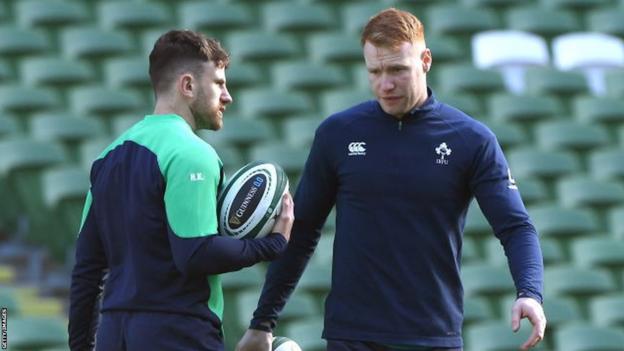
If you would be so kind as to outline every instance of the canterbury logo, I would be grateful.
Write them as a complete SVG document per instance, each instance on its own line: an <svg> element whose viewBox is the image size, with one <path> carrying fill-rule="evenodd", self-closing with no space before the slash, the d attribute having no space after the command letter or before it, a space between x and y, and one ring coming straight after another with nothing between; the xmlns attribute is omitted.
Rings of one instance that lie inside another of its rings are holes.
<svg viewBox="0 0 624 351"><path fill-rule="evenodd" d="M348 152L349 150L348 156L365 155L366 155L366 149L365 147L366 143L364 142L351 142L348 146Z"/></svg>

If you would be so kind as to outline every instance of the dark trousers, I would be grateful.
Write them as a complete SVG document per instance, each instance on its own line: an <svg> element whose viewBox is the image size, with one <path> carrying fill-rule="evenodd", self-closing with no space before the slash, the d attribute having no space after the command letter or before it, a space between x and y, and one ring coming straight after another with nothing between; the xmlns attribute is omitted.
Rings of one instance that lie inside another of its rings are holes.
<svg viewBox="0 0 624 351"><path fill-rule="evenodd" d="M416 351L414 350L423 351L462 351L462 348L418 348L413 350L409 349L405 349L389 348L389 347L371 342L352 341L346 340L327 340L327 351Z"/></svg>
<svg viewBox="0 0 624 351"><path fill-rule="evenodd" d="M223 340L220 331L215 331L215 327L209 322L196 317L174 314L146 312L103 312L101 317L96 336L96 351L143 351L147 350L182 351L200 350L205 351L224 351Z"/></svg>

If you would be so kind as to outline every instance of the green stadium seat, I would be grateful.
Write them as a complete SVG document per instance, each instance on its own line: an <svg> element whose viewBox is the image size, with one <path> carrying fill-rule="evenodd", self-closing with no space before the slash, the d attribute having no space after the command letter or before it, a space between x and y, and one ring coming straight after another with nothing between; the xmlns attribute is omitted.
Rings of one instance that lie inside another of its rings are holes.
<svg viewBox="0 0 624 351"><path fill-rule="evenodd" d="M226 71L226 76L228 89L234 91L240 88L248 88L261 85L264 81L263 74L258 66L251 64L239 63L235 63L230 65Z"/></svg>
<svg viewBox="0 0 624 351"><path fill-rule="evenodd" d="M13 117L2 114L0 117L0 140L9 137L18 133L19 131L19 127Z"/></svg>
<svg viewBox="0 0 624 351"><path fill-rule="evenodd" d="M621 292L611 295L593 297L590 303L590 315L593 323L599 326L607 326L620 327L624 326L624 294Z"/></svg>
<svg viewBox="0 0 624 351"><path fill-rule="evenodd" d="M316 64L306 61L289 61L274 66L272 71L274 85L279 89L286 91L296 90L313 91L317 91L340 87L346 83L346 79L342 71L334 66L323 64Z"/></svg>
<svg viewBox="0 0 624 351"><path fill-rule="evenodd" d="M611 179L616 180L620 180L624 179L624 149L611 146L605 148L593 151L589 157L589 166L592 176L598 179L602 179L607 180Z"/></svg>
<svg viewBox="0 0 624 351"><path fill-rule="evenodd" d="M365 25L371 17L382 10L388 8L382 2L363 2L361 3L355 2L353 3L345 4L342 8L342 23L344 23L344 28L346 32L355 34L359 36L364 28Z"/></svg>
<svg viewBox="0 0 624 351"><path fill-rule="evenodd" d="M566 151L551 151L528 147L524 148L518 148L508 152L508 160L511 168L516 176L520 178L532 177L544 179L548 180L554 178L574 173L580 171L580 162L576 155Z"/></svg>
<svg viewBox="0 0 624 351"><path fill-rule="evenodd" d="M228 179L237 171L244 166L246 161L241 152L238 148L230 146L224 146L218 145L214 147L223 163L226 179Z"/></svg>
<svg viewBox="0 0 624 351"><path fill-rule="evenodd" d="M531 329L527 322L523 323L519 332L515 333L512 330L507 320L499 321L491 320L485 322L469 326L466 330L466 342L467 350L489 351L513 351L518 350L521 345L528 339L531 333ZM541 343L531 350L544 350L544 344Z"/></svg>
<svg viewBox="0 0 624 351"><path fill-rule="evenodd" d="M84 26L64 29L61 33L61 40L62 50L64 54L71 58L101 59L103 57L128 54L132 49L133 45L129 36L123 32L121 32L93 27Z"/></svg>
<svg viewBox="0 0 624 351"><path fill-rule="evenodd" d="M447 4L433 5L426 10L426 20L429 30L432 34L468 37L477 32L488 30L495 29L499 26L499 21L494 11L484 8L465 7L460 5Z"/></svg>
<svg viewBox="0 0 624 351"><path fill-rule="evenodd" d="M615 124L620 124L624 123L624 102L618 98L583 96L573 100L573 108L576 118L583 122L594 123L599 123L608 125Z"/></svg>
<svg viewBox="0 0 624 351"><path fill-rule="evenodd" d="M436 94L438 100L442 102L452 106L464 112L470 116L477 119L481 119L484 114L484 111L480 101L472 94L464 93Z"/></svg>
<svg viewBox="0 0 624 351"><path fill-rule="evenodd" d="M41 85L50 86L61 87L73 84L86 83L95 79L95 74L92 68L84 62L56 57L37 57L26 59L20 62L20 71L23 82L35 86Z"/></svg>
<svg viewBox="0 0 624 351"><path fill-rule="evenodd" d="M14 112L18 114L23 113L27 113L56 108L60 106L60 100L56 91L40 87L32 87L16 85L5 85L0 87L0 110L10 112Z"/></svg>
<svg viewBox="0 0 624 351"><path fill-rule="evenodd" d="M244 4L222 3L199 1L194 1L190 2L186 2L178 5L180 22L183 27L192 29L212 31L219 31L237 29L243 28L249 26L252 22L252 17L250 11Z"/></svg>
<svg viewBox="0 0 624 351"><path fill-rule="evenodd" d="M559 180L557 186L558 199L562 205L569 207L584 207L598 209L620 204L624 204L624 186L618 182L612 181L605 181L595 180L582 176L574 176Z"/></svg>
<svg viewBox="0 0 624 351"><path fill-rule="evenodd" d="M561 263L565 261L565 254L557 242L552 239L540 238L540 245L542 252L544 263L548 265L557 263ZM497 266L506 265L508 261L501 243L498 239L493 237L486 241L485 249L487 258L490 263Z"/></svg>
<svg viewBox="0 0 624 351"><path fill-rule="evenodd" d="M580 308L573 299L557 296L546 296L543 305L544 310L548 323L547 329L557 329L564 325L583 319Z"/></svg>
<svg viewBox="0 0 624 351"><path fill-rule="evenodd" d="M120 135L132 126L138 122L143 119L143 116L136 114L131 113L129 114L125 114L117 115L113 118L112 123L112 134L115 138Z"/></svg>
<svg viewBox="0 0 624 351"><path fill-rule="evenodd" d="M534 94L550 94L565 98L576 95L583 95L589 93L589 88L586 79L580 72L568 71L560 71L553 68L539 67L526 69L526 80L527 92Z"/></svg>
<svg viewBox="0 0 624 351"><path fill-rule="evenodd" d="M117 113L134 111L142 107L144 104L140 97L134 92L129 90L109 88L95 85L90 86L82 86L74 88L70 92L70 105L74 113L91 115Z"/></svg>
<svg viewBox="0 0 624 351"><path fill-rule="evenodd" d="M124 57L122 58L114 58L107 61L105 65L105 75L110 86L115 87L126 87L130 88L135 87L145 89L151 92L151 83L148 71L149 69L149 62L143 57Z"/></svg>
<svg viewBox="0 0 624 351"><path fill-rule="evenodd" d="M326 342L320 337L323 329L324 323L322 316L317 316L289 323L284 329L286 334L290 339L295 341L301 348L302 350L311 351L322 351L326 350Z"/></svg>
<svg viewBox="0 0 624 351"><path fill-rule="evenodd" d="M528 210L529 214L539 234L545 237L551 237L554 239L563 239L570 237L589 234L595 232L599 229L598 221L593 213L583 209L573 209L565 208L554 205L540 205L529 207Z"/></svg>
<svg viewBox="0 0 624 351"><path fill-rule="evenodd" d="M75 241L80 228L81 217L86 195L90 187L89 175L85 170L77 166L64 166L46 170L42 175L42 187L45 204L55 220L49 221L50 231L45 244L55 258L63 261L70 251Z"/></svg>
<svg viewBox="0 0 624 351"><path fill-rule="evenodd" d="M514 284L507 266L495 266L480 262L468 264L462 266L461 275L465 296L470 297L479 296L491 299L496 299L504 295L515 291Z"/></svg>
<svg viewBox="0 0 624 351"><path fill-rule="evenodd" d="M558 350L573 351L621 351L624 344L624 333L620 330L613 328L594 326L586 323L580 324L581 323L562 327L555 334L555 342L558 346Z"/></svg>
<svg viewBox="0 0 624 351"><path fill-rule="evenodd" d="M554 118L558 114L562 112L563 108L558 100L550 96L545 95L541 96L521 95L514 95L506 93L498 93L491 96L488 100L488 109L493 120L505 123L512 122L523 123Z"/></svg>
<svg viewBox="0 0 624 351"><path fill-rule="evenodd" d="M263 278L265 274L264 270L259 265L247 267L238 271L230 272L220 275L223 289L226 297L244 290L251 288L260 288L263 283Z"/></svg>
<svg viewBox="0 0 624 351"><path fill-rule="evenodd" d="M446 65L442 65L438 67L438 80L441 90L446 93L472 93L476 95L481 95L505 89L502 77L497 71L489 70L481 70L471 65L463 64L450 64Z"/></svg>
<svg viewBox="0 0 624 351"><path fill-rule="evenodd" d="M323 120L317 115L305 115L307 116L296 117L286 120L283 125L285 141L294 147L308 149L312 144L316 130Z"/></svg>
<svg viewBox="0 0 624 351"><path fill-rule="evenodd" d="M616 98L620 98L624 97L624 70L620 69L614 69L608 72L605 76L605 80L607 92L608 96Z"/></svg>
<svg viewBox="0 0 624 351"><path fill-rule="evenodd" d="M18 317L21 313L20 308L19 301L16 296L16 291L9 287L3 287L0 291L0 306L7 308L8 312L13 317Z"/></svg>
<svg viewBox="0 0 624 351"><path fill-rule="evenodd" d="M624 206L621 206L610 210L608 217L609 226L611 234L616 238L621 240L624 239Z"/></svg>
<svg viewBox="0 0 624 351"><path fill-rule="evenodd" d="M0 82L6 82L11 81L14 75L13 70L10 66L5 60L1 60L0 63Z"/></svg>
<svg viewBox="0 0 624 351"><path fill-rule="evenodd" d="M462 245L462 251L461 256L462 264L472 263L480 261L481 259L477 245L474 238L468 237L464 237Z"/></svg>
<svg viewBox="0 0 624 351"><path fill-rule="evenodd" d="M571 248L575 263L580 266L588 268L598 267L612 270L612 272L617 274L624 266L624 241L607 236L596 236L598 237L580 238L574 240Z"/></svg>
<svg viewBox="0 0 624 351"><path fill-rule="evenodd" d="M545 293L549 296L566 296L574 298L585 298L579 302L587 302L586 298L597 295L612 292L616 289L616 285L610 275L604 270L593 268L581 268L566 265L545 267L544 280L549 283L545 285Z"/></svg>
<svg viewBox="0 0 624 351"><path fill-rule="evenodd" d="M524 203L528 205L531 205L546 201L550 199L551 195L548 188L546 186L543 181L537 178L532 178L515 178Z"/></svg>
<svg viewBox="0 0 624 351"><path fill-rule="evenodd" d="M80 164L83 169L90 172L92 164L104 150L113 140L110 136L103 136L102 137L90 140L84 143L80 147Z"/></svg>
<svg viewBox="0 0 624 351"><path fill-rule="evenodd" d="M461 0L460 2L465 5L475 7L486 7L499 10L504 9L517 4L522 4L526 2L523 0Z"/></svg>
<svg viewBox="0 0 624 351"><path fill-rule="evenodd" d="M311 35L308 40L308 48L309 56L314 62L329 63L360 63L363 59L362 49L360 45L360 38L354 34L337 31L339 32L317 33Z"/></svg>
<svg viewBox="0 0 624 351"><path fill-rule="evenodd" d="M606 33L619 36L624 38L624 11L617 8L610 8L605 6L592 11L588 13L586 18L587 22L587 26L589 30L597 32Z"/></svg>
<svg viewBox="0 0 624 351"><path fill-rule="evenodd" d="M589 10L593 8L599 8L604 7L611 4L611 0L540 0L540 5L546 7L561 8L568 9L576 11L585 11Z"/></svg>
<svg viewBox="0 0 624 351"><path fill-rule="evenodd" d="M588 124L565 120L556 120L541 122L535 127L535 134L539 147L548 150L563 150L578 151L582 152L608 145L610 140L606 129L598 125L592 124Z"/></svg>
<svg viewBox="0 0 624 351"><path fill-rule="evenodd" d="M441 63L451 63L465 61L467 54L454 36L428 35L426 37L427 47L431 50L432 57L436 64ZM435 73L435 70L428 73L429 74Z"/></svg>
<svg viewBox="0 0 624 351"><path fill-rule="evenodd" d="M291 58L299 54L299 49L293 37L286 34L282 34L245 31L235 32L227 36L226 47L230 48L232 58L237 60L250 61L273 61L281 59Z"/></svg>
<svg viewBox="0 0 624 351"><path fill-rule="evenodd" d="M490 306L486 300L482 298L476 297L465 298L463 307L464 311L464 328L471 325L493 319L494 315Z"/></svg>
<svg viewBox="0 0 624 351"><path fill-rule="evenodd" d="M89 139L98 137L105 134L104 126L99 120L88 118L80 118L69 113L59 112L55 113L41 113L33 116L30 121L30 128L31 136L38 140L52 142L58 142L64 145L67 153L73 161L77 162L79 160L78 147L81 143Z"/></svg>
<svg viewBox="0 0 624 351"><path fill-rule="evenodd" d="M224 120L223 128L217 132L207 131L200 131L201 134L206 134L202 139L209 140L210 144L221 145L229 145L244 149L258 143L269 141L275 139L275 132L272 126L268 121L260 119L253 119L227 116Z"/></svg>
<svg viewBox="0 0 624 351"><path fill-rule="evenodd" d="M498 142L504 150L512 148L520 145L524 145L528 142L528 138L524 130L517 125L510 124L496 123L487 123L487 125L492 131L496 136Z"/></svg>
<svg viewBox="0 0 624 351"><path fill-rule="evenodd" d="M241 92L239 100L244 114L250 116L258 117L267 116L273 116L278 117L295 114L302 113L309 111L312 105L309 99L301 93L293 92L279 92L272 88L253 88Z"/></svg>
<svg viewBox="0 0 624 351"><path fill-rule="evenodd" d="M320 4L290 3L288 2L277 1L261 5L262 8L264 27L270 31L296 32L326 30L335 27L336 20L333 18L333 14L326 5Z"/></svg>
<svg viewBox="0 0 624 351"><path fill-rule="evenodd" d="M328 233L327 228L324 227L322 234L317 244L317 247L311 259L314 261L314 265L318 266L322 266L331 267L332 263L333 255L333 245L335 237L334 232Z"/></svg>
<svg viewBox="0 0 624 351"><path fill-rule="evenodd" d="M294 321L318 316L320 313L316 307L314 300L309 296L300 292L295 292L289 299L283 310L279 313L279 322L277 326ZM259 289L253 289L251 290L242 292L237 296L236 301L238 312L238 322L241 327L247 327L257 306L260 293Z"/></svg>
<svg viewBox="0 0 624 351"><path fill-rule="evenodd" d="M101 22L104 28L111 29L127 29L131 30L142 29L149 27L166 27L170 22L170 15L165 7L158 3L142 2L109 1L97 3L97 13L96 15Z"/></svg>
<svg viewBox="0 0 624 351"><path fill-rule="evenodd" d="M41 26L52 26L76 24L89 20L89 12L85 3L73 1L57 0L22 0L15 3L15 9L17 17L17 21L21 24L28 27Z"/></svg>
<svg viewBox="0 0 624 351"><path fill-rule="evenodd" d="M524 31L535 33L545 38L550 39L558 35L565 33L581 30L581 25L573 13L563 10L546 8L541 6L521 6L509 10L506 14L506 27L509 29Z"/></svg>
<svg viewBox="0 0 624 351"><path fill-rule="evenodd" d="M321 99L321 110L323 114L323 117L326 117L360 103L370 100L374 98L370 90L358 90L342 88L329 91L322 94Z"/></svg>
<svg viewBox="0 0 624 351"><path fill-rule="evenodd" d="M17 317L11 319L7 327L10 328L10 337L9 342L12 349L18 351L35 350L39 350L43 348L50 347L62 346L67 344L67 337L66 322L58 318L32 317Z"/></svg>
<svg viewBox="0 0 624 351"><path fill-rule="evenodd" d="M468 236L476 237L493 236L493 231L489 223L484 215L480 209L476 200L473 200L470 204L467 213L466 217L466 221L464 229L464 234Z"/></svg>
<svg viewBox="0 0 624 351"><path fill-rule="evenodd" d="M290 175L291 187L293 186L293 182L303 169L306 160L308 155L308 150L303 148L295 148L281 141L275 141L259 144L254 144L250 151L250 160L264 160L277 163Z"/></svg>
<svg viewBox="0 0 624 351"><path fill-rule="evenodd" d="M30 29L25 29L7 26L0 27L0 54L4 57L18 57L43 53L49 49L49 39L42 32Z"/></svg>

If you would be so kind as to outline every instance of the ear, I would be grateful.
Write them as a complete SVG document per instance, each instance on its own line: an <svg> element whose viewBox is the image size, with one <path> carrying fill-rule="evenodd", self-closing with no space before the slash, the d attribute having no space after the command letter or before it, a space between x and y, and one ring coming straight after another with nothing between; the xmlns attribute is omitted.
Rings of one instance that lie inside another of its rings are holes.
<svg viewBox="0 0 624 351"><path fill-rule="evenodd" d="M423 71L426 73L430 71L432 62L432 57L431 52L429 48L427 48L422 52L421 57L421 59L423 67Z"/></svg>
<svg viewBox="0 0 624 351"><path fill-rule="evenodd" d="M195 85L194 87L195 82L193 77L190 73L186 73L181 75L180 75L177 82L177 87L179 92L183 97L192 98L194 95Z"/></svg>

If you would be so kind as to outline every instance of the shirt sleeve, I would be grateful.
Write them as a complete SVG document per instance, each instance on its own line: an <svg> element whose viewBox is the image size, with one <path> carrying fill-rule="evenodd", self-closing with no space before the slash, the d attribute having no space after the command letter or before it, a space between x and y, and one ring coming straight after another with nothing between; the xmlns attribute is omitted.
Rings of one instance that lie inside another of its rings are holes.
<svg viewBox="0 0 624 351"><path fill-rule="evenodd" d="M502 151L494 135L490 133L478 151L473 166L473 171L470 183L471 190L475 196L482 211L493 229L496 236L502 243L516 288L518 297L532 297L542 303L543 283L543 259L536 230L531 221L523 203L516 184Z"/></svg>
<svg viewBox="0 0 624 351"><path fill-rule="evenodd" d="M103 279L107 265L106 258L99 235L92 205L92 196L90 191L87 196L83 212L83 218L76 246L75 264L72 273L70 292L69 323L68 327L69 337L69 345L71 350L87 350L93 348L95 341L95 334L99 312L98 297L102 290Z"/></svg>
<svg viewBox="0 0 624 351"><path fill-rule="evenodd" d="M335 202L337 183L334 168L330 162L329 155L324 149L329 141L319 129L316 133L306 164L294 198L295 218L290 241L284 253L277 259L270 264L258 305L250 325L251 329L270 331L275 327L280 313L302 275L305 268L316 247L321 234L321 229L329 213Z"/></svg>

